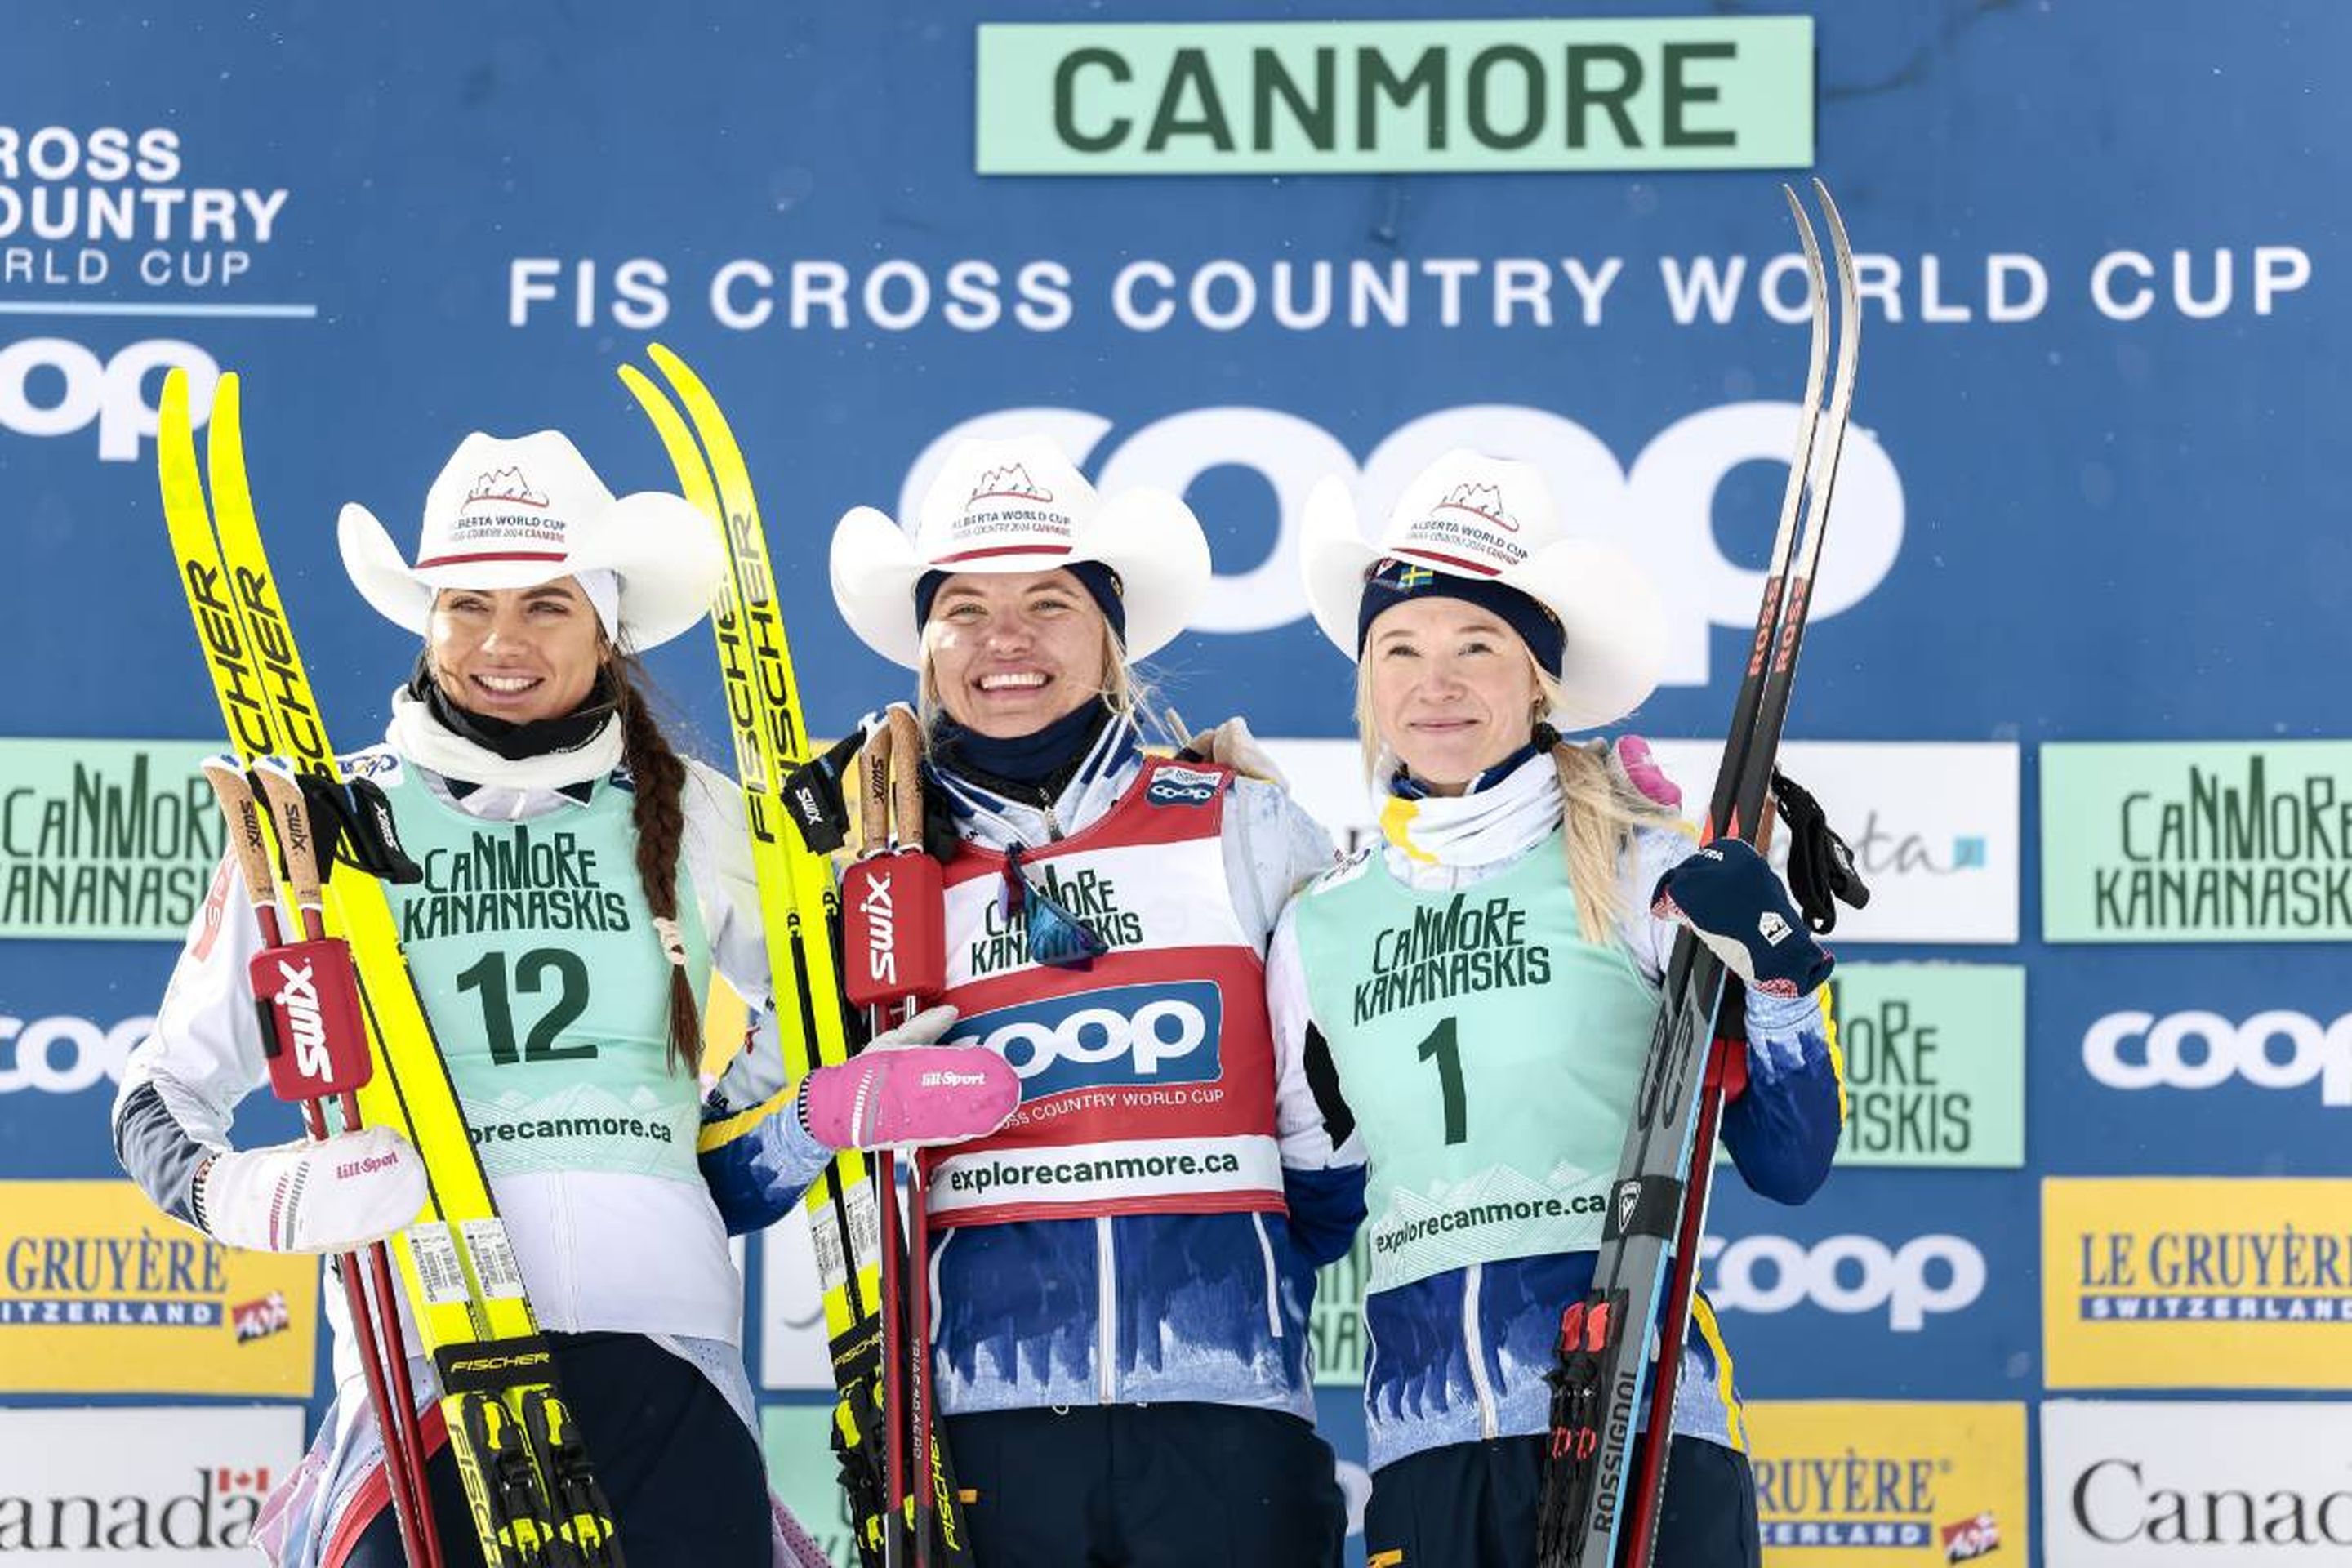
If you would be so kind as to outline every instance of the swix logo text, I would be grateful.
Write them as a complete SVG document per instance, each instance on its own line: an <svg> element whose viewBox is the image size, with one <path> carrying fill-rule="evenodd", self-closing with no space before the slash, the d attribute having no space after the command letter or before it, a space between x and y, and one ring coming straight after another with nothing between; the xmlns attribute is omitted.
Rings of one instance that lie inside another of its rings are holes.
<svg viewBox="0 0 2352 1568"><path fill-rule="evenodd" d="M884 984L895 984L897 978L894 911L890 873L877 873L869 878L866 894L858 906L861 913L867 918L867 959L870 978Z"/></svg>
<svg viewBox="0 0 2352 1568"><path fill-rule="evenodd" d="M278 964L283 982L278 1000L285 1011L289 1034L295 1050L298 1069L306 1077L323 1079L329 1077L331 1069L323 1016L312 976L312 965L307 962L297 967L280 960Z"/></svg>

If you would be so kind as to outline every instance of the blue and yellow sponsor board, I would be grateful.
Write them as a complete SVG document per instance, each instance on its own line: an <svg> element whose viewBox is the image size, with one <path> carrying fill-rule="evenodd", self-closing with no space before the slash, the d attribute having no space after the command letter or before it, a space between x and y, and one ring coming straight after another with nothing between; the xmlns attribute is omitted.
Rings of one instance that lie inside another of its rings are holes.
<svg viewBox="0 0 2352 1568"><path fill-rule="evenodd" d="M1998 1553L2003 1561L2032 1562L2028 1532L2025 1409L2018 1403L1751 1402L1746 1406L1749 1455L1758 1487L1759 1521L1767 1568L1894 1568L1967 1562Z"/></svg>
<svg viewBox="0 0 2352 1568"><path fill-rule="evenodd" d="M2045 1383L2052 1388L2352 1388L2352 1179L2097 1179L2051 1178L2042 1188Z"/></svg>
<svg viewBox="0 0 2352 1568"><path fill-rule="evenodd" d="M320 1268L316 1259L227 1249L162 1215L139 1189L127 1182L0 1182L0 1393L152 1393L309 1397L312 1390Z"/></svg>

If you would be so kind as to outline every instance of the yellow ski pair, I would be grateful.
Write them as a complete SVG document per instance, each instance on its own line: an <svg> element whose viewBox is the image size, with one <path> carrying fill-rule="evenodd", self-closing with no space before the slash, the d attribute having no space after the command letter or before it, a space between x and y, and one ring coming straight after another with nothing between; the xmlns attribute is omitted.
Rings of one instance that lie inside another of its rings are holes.
<svg viewBox="0 0 2352 1568"><path fill-rule="evenodd" d="M589 1473L486 1179L401 950L386 894L374 878L345 867L326 876L321 897L327 931L346 941L360 979L377 1070L357 1097L363 1121L398 1130L424 1157L430 1191L425 1211L391 1246L418 1330L441 1382L444 1415L486 1562L493 1568L616 1568L622 1561L610 1512ZM173 370L164 385L158 436L162 496L182 583L236 756L248 771L264 757L283 756L299 771L341 783L343 773L325 731L258 531L243 461L237 377L224 374L215 392L207 445L211 506L198 470L185 372Z"/></svg>
<svg viewBox="0 0 2352 1568"><path fill-rule="evenodd" d="M713 521L726 547L730 571L710 614L750 827L772 982L787 1069L783 1091L766 1103L703 1130L705 1150L730 1142L769 1114L788 1110L802 1079L816 1068L845 1061L850 1048L834 948L839 903L831 860L804 843L786 798L787 780L812 754L764 535L743 455L713 396L694 372L667 348L653 343L647 353L676 397L634 366L618 373L656 430L677 472L683 495ZM873 1562L882 1548L885 1509L908 1510L912 1500L883 1498L881 1204L896 1194L879 1194L872 1163L862 1152L845 1151L810 1187L803 1204L814 1241L835 1384L837 1443L859 1468L850 1493L858 1537Z"/></svg>

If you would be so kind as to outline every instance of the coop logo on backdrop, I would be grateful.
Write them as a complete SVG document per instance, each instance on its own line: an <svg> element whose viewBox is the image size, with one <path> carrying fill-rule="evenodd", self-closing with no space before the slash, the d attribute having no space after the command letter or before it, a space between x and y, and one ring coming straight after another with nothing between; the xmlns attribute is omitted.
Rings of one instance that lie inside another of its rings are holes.
<svg viewBox="0 0 2352 1568"><path fill-rule="evenodd" d="M136 1016L107 1026L89 1018L67 1015L24 1017L0 1014L0 1095L33 1091L67 1095L120 1080L130 1052L154 1026L152 1016Z"/></svg>
<svg viewBox="0 0 2352 1568"><path fill-rule="evenodd" d="M1033 433L1055 441L1076 466L1099 465L1095 486L1107 492L1150 486L1181 495L1201 474L1228 465L1255 471L1276 499L1276 543L1258 565L1217 578L1195 629L1245 634L1284 626L1308 614L1296 557L1307 494L1328 474L1349 478L1366 510L1379 516L1407 483L1444 452L1462 446L1538 465L1557 494L1578 496L1581 526L1643 562L1666 600L1669 620L1663 679L1670 685L1705 685L1710 678L1710 636L1716 626L1752 629L1761 576L1725 556L1712 521L1715 492L1733 471L1753 462L1786 463L1796 405L1745 401L1703 409L1670 422L1627 465L1582 425L1544 408L1496 405L1447 408L1413 419L1378 441L1361 461L1328 430L1287 411L1255 406L1216 406L1168 416L1111 441L1114 422L1096 413L1066 407L1022 407L987 412L947 429L916 458L904 479L897 516L911 518L947 455L961 442ZM1817 621L1853 607L1876 589L1894 567L1905 533L1905 491L1892 458L1871 433L1855 426L1848 434L1838 489L1839 549L1827 554L1812 598ZM1927 852L1946 858L1958 849L1939 843Z"/></svg>
<svg viewBox="0 0 2352 1568"><path fill-rule="evenodd" d="M2352 1179L2049 1179L2042 1184L2042 1268L2046 1380L2053 1387L2352 1388Z"/></svg>
<svg viewBox="0 0 2352 1568"><path fill-rule="evenodd" d="M2294 1565L2344 1563L2352 1545L2352 1405L2341 1403L2114 1403L2052 1400L2042 1405L2043 1516L2050 1568L2164 1568L2165 1564Z"/></svg>
<svg viewBox="0 0 2352 1568"><path fill-rule="evenodd" d="M2053 743L2042 749L2044 936L2053 942L2247 941L2342 941L2352 937L2352 742Z"/></svg>
<svg viewBox="0 0 2352 1568"><path fill-rule="evenodd" d="M1786 1237L1761 1233L1728 1240L1710 1235L1702 1244L1702 1259L1712 1267L1706 1282L1709 1297L1718 1311L1776 1314L1804 1306L1836 1314L1881 1316L1890 1331L1919 1332L1931 1318L1962 1311L1980 1299L1989 1273L1982 1252L1965 1237L1930 1233L1892 1244L1861 1233L1834 1235L1810 1245Z"/></svg>
<svg viewBox="0 0 2352 1568"><path fill-rule="evenodd" d="M17 340L0 348L0 428L26 437L64 437L95 429L98 456L104 461L131 461L140 458L142 443L157 433L160 391L168 371L178 367L189 374L192 420L200 425L207 416L220 372L215 360L198 345L177 339L142 340L120 348L99 350L73 339L42 336Z"/></svg>
<svg viewBox="0 0 2352 1568"><path fill-rule="evenodd" d="M1762 1541L1777 1568L1805 1568L1816 1563L1854 1568L1971 1562L1998 1555L2001 1561L2028 1562L2024 1410L2017 1404L1751 1401L1744 1408Z"/></svg>
<svg viewBox="0 0 2352 1568"><path fill-rule="evenodd" d="M2352 1013L2326 1022L2294 1010L2268 1010L2239 1019L2210 1011L2187 1010L2161 1016L2141 1011L2117 1011L2100 1017L2084 1034L2082 1058L2093 1079L2108 1087L2127 1091L2160 1088L2194 1092L2235 1080L2272 1090L2301 1090L2330 1107L2352 1106Z"/></svg>
<svg viewBox="0 0 2352 1568"><path fill-rule="evenodd" d="M253 1526L271 1489L289 1475L301 1456L302 1411L298 1407L226 1409L0 1409L0 1552L57 1554L39 1561L227 1565L250 1562Z"/></svg>

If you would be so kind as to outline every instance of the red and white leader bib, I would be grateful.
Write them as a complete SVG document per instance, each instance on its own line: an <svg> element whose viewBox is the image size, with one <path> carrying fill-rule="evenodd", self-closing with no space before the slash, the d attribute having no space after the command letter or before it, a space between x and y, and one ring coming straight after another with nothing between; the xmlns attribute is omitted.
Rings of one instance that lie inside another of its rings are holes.
<svg viewBox="0 0 2352 1568"><path fill-rule="evenodd" d="M947 1000L961 1009L950 1040L983 1045L1007 1058L1023 1079L1023 1103L1005 1127L986 1139L926 1153L930 1220L941 1226L1128 1214L1281 1211L1284 1205L1275 1120L1275 1067L1261 954L1237 920L1224 868L1221 826L1231 772L1148 758L1139 777L1107 815L1082 833L1022 854L1026 876L1110 945L1084 971L1033 964L1018 899L1006 910L1003 854L967 844L946 868Z"/></svg>

